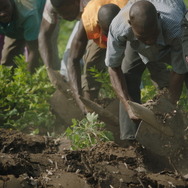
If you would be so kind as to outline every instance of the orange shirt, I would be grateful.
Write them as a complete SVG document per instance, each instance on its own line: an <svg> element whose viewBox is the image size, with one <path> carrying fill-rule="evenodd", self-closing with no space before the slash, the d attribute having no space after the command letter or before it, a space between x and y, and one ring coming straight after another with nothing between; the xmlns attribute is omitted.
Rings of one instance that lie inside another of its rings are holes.
<svg viewBox="0 0 188 188"><path fill-rule="evenodd" d="M91 0L86 6L82 15L82 19L84 27L86 31L87 36L89 40L92 39L102 48L106 48L107 41L107 37L104 35L103 35L100 27L97 22L98 22L98 12L101 6L112 3L117 5L121 8L125 6L127 4L128 0Z"/></svg>

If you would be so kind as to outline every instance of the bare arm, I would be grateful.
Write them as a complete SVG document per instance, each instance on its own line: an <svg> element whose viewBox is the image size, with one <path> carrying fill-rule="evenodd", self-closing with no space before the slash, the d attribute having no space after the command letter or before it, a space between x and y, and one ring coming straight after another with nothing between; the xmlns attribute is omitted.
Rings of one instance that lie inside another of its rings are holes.
<svg viewBox="0 0 188 188"><path fill-rule="evenodd" d="M126 81L124 77L123 73L121 69L121 67L117 67L113 68L109 67L108 70L109 72L112 85L112 86L114 89L117 95L120 100L124 105L124 106L128 113L130 118L135 120L138 119L133 113L129 106L128 101L131 100L131 99L128 93Z"/></svg>
<svg viewBox="0 0 188 188"><path fill-rule="evenodd" d="M43 18L42 20L39 37L39 49L41 57L46 67L51 67L49 68L55 69L55 68L59 63L57 45L57 37L58 33L57 30L58 24L51 24L48 22ZM55 39L54 37L55 35Z"/></svg>
<svg viewBox="0 0 188 188"><path fill-rule="evenodd" d="M39 55L38 44L38 40L33 40L35 41L26 41L26 45L28 49L28 69L30 73L34 73L35 71L35 67L36 69L39 65Z"/></svg>
<svg viewBox="0 0 188 188"><path fill-rule="evenodd" d="M185 79L185 74L179 74L173 71L172 70L170 81L169 91L170 93L171 101L173 104L177 104L177 103L180 98L182 92L184 79Z"/></svg>
<svg viewBox="0 0 188 188"><path fill-rule="evenodd" d="M82 111L84 111L84 106L81 101L80 102L79 96L82 95L81 84L81 72L80 61L84 54L86 47L88 41L86 33L82 23L82 21L80 21L79 27L77 32L75 36L71 45L68 61L68 72L70 84L72 90L75 98Z"/></svg>

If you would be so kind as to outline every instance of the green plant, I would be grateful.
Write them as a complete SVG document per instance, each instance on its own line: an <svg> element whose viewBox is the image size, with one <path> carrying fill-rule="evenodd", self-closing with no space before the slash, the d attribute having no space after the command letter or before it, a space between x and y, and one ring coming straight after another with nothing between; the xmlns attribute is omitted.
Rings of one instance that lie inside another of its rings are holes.
<svg viewBox="0 0 188 188"><path fill-rule="evenodd" d="M60 28L59 32L60 34L58 36L58 44L59 58L61 59L63 57L64 51L66 47L67 43L69 39L69 35L70 36L76 22L77 21L69 22L71 21L62 20L61 18L60 24Z"/></svg>
<svg viewBox="0 0 188 188"><path fill-rule="evenodd" d="M179 102L178 100L178 105L180 108L181 109L186 112L188 112L188 99L187 98L188 94L188 90L186 86L185 87L185 83L183 89Z"/></svg>
<svg viewBox="0 0 188 188"><path fill-rule="evenodd" d="M151 80L149 71L147 70L145 70L142 76L141 92L141 97L142 103L144 103L150 99L152 99L156 93L156 89Z"/></svg>
<svg viewBox="0 0 188 188"><path fill-rule="evenodd" d="M110 80L109 74L106 70L106 72L100 71L94 66L95 67L91 67L89 70L91 74L95 79L96 81L101 83L100 96L102 98L115 98L115 93L112 87Z"/></svg>
<svg viewBox="0 0 188 188"><path fill-rule="evenodd" d="M65 134L72 142L72 150L79 149L90 147L100 142L108 141L113 140L113 136L112 133L104 129L105 125L104 123L99 121L98 119L98 115L94 113L88 113L85 118L80 121L79 121L75 119L72 120L73 124L74 125L72 125L66 129Z"/></svg>
<svg viewBox="0 0 188 188"><path fill-rule="evenodd" d="M188 0L184 0L185 3L188 8Z"/></svg>
<svg viewBox="0 0 188 188"><path fill-rule="evenodd" d="M49 80L44 66L38 69L35 74L31 75L26 68L27 64L23 56L15 57L15 61L18 67L14 69L3 66L0 66L0 83L1 87L0 98L0 127L7 128L15 129L27 132L28 133L39 133L43 129L49 130L52 126L54 122L55 118L53 114L52 114L50 110L50 106L48 101L51 95L55 91Z"/></svg>

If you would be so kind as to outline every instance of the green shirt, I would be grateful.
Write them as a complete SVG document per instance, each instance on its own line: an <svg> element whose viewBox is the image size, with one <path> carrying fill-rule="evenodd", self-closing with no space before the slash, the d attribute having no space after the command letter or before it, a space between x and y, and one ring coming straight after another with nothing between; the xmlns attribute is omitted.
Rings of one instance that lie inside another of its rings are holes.
<svg viewBox="0 0 188 188"><path fill-rule="evenodd" d="M11 22L7 24L0 23L0 34L3 34L11 38L18 39L26 39L24 40L29 41L36 40L38 37L42 16L42 14L45 3L46 0L11 0L12 3L14 8L13 17Z"/></svg>

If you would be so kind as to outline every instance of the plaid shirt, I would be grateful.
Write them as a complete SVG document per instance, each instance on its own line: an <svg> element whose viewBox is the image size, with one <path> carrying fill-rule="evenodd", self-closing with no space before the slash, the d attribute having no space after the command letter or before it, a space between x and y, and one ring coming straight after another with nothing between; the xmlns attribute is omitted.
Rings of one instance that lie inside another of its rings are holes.
<svg viewBox="0 0 188 188"><path fill-rule="evenodd" d="M157 41L155 45L149 46L144 44L135 37L131 27L128 22L129 16L129 11L132 4L140 0L129 0L128 4L123 8L113 21L110 28L108 36L107 50L106 59L105 61L107 66L116 67L120 66L124 57L124 53L126 46L126 42L129 41L132 48L137 51L145 64L151 61L159 61L170 49L171 57L171 64L175 72L182 74L186 72L186 70L182 52L181 35L181 22L185 14L186 10L185 4L184 4L183 0L147 0L154 4L159 14L160 14L159 19L160 29L161 31L158 37Z"/></svg>

